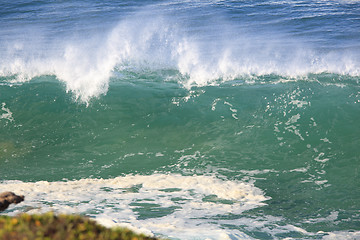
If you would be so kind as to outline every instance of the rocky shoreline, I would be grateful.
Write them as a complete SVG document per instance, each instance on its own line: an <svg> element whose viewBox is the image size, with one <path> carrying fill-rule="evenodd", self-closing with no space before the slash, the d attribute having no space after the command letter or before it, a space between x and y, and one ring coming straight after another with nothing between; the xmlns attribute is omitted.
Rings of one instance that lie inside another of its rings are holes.
<svg viewBox="0 0 360 240"><path fill-rule="evenodd" d="M9 207L10 204L17 204L25 200L23 195L16 195L15 193L11 192L2 192L4 193L0 193L0 211L4 211L5 210Z"/></svg>

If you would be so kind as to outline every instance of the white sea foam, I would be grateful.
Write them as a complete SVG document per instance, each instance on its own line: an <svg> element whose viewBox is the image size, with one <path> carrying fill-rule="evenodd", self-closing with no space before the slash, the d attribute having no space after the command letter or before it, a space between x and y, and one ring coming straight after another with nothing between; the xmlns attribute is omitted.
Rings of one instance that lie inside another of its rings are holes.
<svg viewBox="0 0 360 240"><path fill-rule="evenodd" d="M9 108L4 107L6 106L6 103L2 103L0 113L1 113L0 116L0 120L3 119L5 119L11 122L15 120L14 119L12 115L12 113Z"/></svg>
<svg viewBox="0 0 360 240"><path fill-rule="evenodd" d="M360 231L338 231L334 232L326 233L326 235L322 238L325 240L336 240L340 239L345 240L353 240L360 239Z"/></svg>
<svg viewBox="0 0 360 240"><path fill-rule="evenodd" d="M322 217L314 219L310 219L304 222L311 223L325 222L327 221L331 222L335 221L338 217L339 213L337 211L333 211L333 213L332 211L328 217Z"/></svg>
<svg viewBox="0 0 360 240"><path fill-rule="evenodd" d="M245 234L237 230L225 230L213 222L212 218L222 214L241 214L243 211L264 205L263 201L268 199L260 189L256 188L253 184L236 181L226 181L210 176L189 176L158 174L145 176L139 175L130 175L108 179L85 179L69 181L50 182L44 181L35 182L3 181L0 185L1 190L10 190L18 194L26 195L25 201L7 211L7 215L13 215L21 212L36 213L51 211L65 213L80 213L94 217L103 224L109 226L130 226L136 230L147 234L156 233L164 234L169 237L185 239L193 239L200 235L202 239L249 239ZM228 220L235 225L237 220Z"/></svg>

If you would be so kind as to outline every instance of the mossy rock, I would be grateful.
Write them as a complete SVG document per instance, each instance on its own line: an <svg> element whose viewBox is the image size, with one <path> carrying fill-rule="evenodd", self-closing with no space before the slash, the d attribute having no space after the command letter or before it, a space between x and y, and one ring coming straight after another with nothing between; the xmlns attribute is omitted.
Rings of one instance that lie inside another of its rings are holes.
<svg viewBox="0 0 360 240"><path fill-rule="evenodd" d="M4 216L0 216L0 239L5 240L36 240L40 239L57 240L96 240L155 240L158 238L149 237L141 234L137 234L125 228L114 228L110 229L98 224L94 221L86 217L75 215L56 215L52 213L48 213L40 215L34 215L24 214L14 217Z"/></svg>

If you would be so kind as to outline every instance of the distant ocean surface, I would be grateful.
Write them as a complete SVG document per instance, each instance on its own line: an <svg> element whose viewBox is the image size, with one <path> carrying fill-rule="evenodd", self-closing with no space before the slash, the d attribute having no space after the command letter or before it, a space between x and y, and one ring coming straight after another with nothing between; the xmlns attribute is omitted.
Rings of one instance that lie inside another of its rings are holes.
<svg viewBox="0 0 360 240"><path fill-rule="evenodd" d="M104 1L91 0L75 1L8 1L0 0L0 191L10 191L25 195L25 202L11 207L1 214L40 213L49 211L86 215L107 226L125 226L150 235L180 240L209 239L217 240L252 239L360 239L360 1L351 0L217 1Z"/></svg>

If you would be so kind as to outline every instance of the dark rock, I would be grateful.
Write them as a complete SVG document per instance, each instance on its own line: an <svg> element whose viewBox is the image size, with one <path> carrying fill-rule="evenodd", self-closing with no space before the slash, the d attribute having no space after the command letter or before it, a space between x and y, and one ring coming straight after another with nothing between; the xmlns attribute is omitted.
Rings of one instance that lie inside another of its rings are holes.
<svg viewBox="0 0 360 240"><path fill-rule="evenodd" d="M10 204L14 203L16 204L21 202L24 201L24 196L22 195L17 195L12 192L2 192L4 193L0 193L0 211L5 211L3 210L7 209Z"/></svg>

